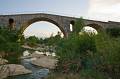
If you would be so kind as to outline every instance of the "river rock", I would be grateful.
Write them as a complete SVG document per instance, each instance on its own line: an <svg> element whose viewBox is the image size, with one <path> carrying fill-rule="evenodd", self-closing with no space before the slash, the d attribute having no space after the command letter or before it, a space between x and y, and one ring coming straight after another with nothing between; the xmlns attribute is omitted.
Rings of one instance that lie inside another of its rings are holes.
<svg viewBox="0 0 120 79"><path fill-rule="evenodd" d="M33 58L40 58L46 56L44 54L32 53L30 56Z"/></svg>
<svg viewBox="0 0 120 79"><path fill-rule="evenodd" d="M54 69L57 63L57 59L53 57L47 56L43 56L45 57L42 57L36 60L31 61L32 64L42 67L50 69Z"/></svg>
<svg viewBox="0 0 120 79"><path fill-rule="evenodd" d="M0 59L0 65L8 63L8 60L1 58Z"/></svg>
<svg viewBox="0 0 120 79"><path fill-rule="evenodd" d="M45 52L46 57L47 56L51 56L51 53L49 52Z"/></svg>
<svg viewBox="0 0 120 79"><path fill-rule="evenodd" d="M25 69L25 67L21 65L13 64L8 64L6 65L1 65L0 68L0 79L7 78L5 77L12 76L19 75L32 73L33 72L27 69Z"/></svg>
<svg viewBox="0 0 120 79"><path fill-rule="evenodd" d="M55 57L57 55L53 52L51 55L51 56Z"/></svg>
<svg viewBox="0 0 120 79"><path fill-rule="evenodd" d="M41 52L36 51L34 52L33 53L26 56L22 56L19 58L23 59L27 59L36 58L40 58L44 56L46 56Z"/></svg>
<svg viewBox="0 0 120 79"><path fill-rule="evenodd" d="M34 53L43 55L44 53L43 52L35 51Z"/></svg>
<svg viewBox="0 0 120 79"><path fill-rule="evenodd" d="M29 50L27 50L23 52L23 56L25 56L25 57L30 55L31 54L27 51Z"/></svg>

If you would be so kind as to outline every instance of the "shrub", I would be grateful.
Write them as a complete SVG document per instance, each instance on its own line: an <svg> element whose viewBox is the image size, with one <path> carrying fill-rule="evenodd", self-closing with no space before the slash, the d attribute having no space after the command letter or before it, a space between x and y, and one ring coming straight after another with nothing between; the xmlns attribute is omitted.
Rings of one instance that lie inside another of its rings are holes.
<svg viewBox="0 0 120 79"><path fill-rule="evenodd" d="M83 69L80 71L80 75L82 79L108 79L108 77L104 76L104 74L98 71L91 69Z"/></svg>
<svg viewBox="0 0 120 79"><path fill-rule="evenodd" d="M83 35L78 35L78 30L76 32L74 29L74 33L73 33L67 38L61 39L59 43L58 44L57 51L58 61L59 59L58 66L56 68L57 70L68 73L68 72L72 73L76 73L79 72L84 74L84 76L88 76L94 79L107 79L105 78L119 79L120 75L120 44L120 37L116 38L114 38L110 36L106 33L102 31L97 34L99 35L94 36L90 36L85 34ZM78 25L82 23L76 24L78 29ZM95 74L90 74L93 73ZM81 29L81 26L80 27Z"/></svg>
<svg viewBox="0 0 120 79"><path fill-rule="evenodd" d="M78 23L80 24L76 24L74 28L78 28L80 30L74 30L74 32L67 38L63 38L65 39L60 40L59 44L58 42L57 54L59 57L59 59L57 60L59 60L57 68L59 69L57 70L63 70L63 72L68 72L70 71L74 73L75 71L75 73L80 71L81 67L85 67L86 68L90 67L90 69L92 64L89 64L88 66L90 56L89 53L94 53L96 52L96 48L94 38L94 36L89 36L88 34L80 35L79 36L79 32L82 28L84 24L82 19L78 19L77 23ZM91 60L90 63L92 63Z"/></svg>
<svg viewBox="0 0 120 79"><path fill-rule="evenodd" d="M3 58L4 58L8 59L9 63L17 63L18 61L18 55L19 57L22 51L21 47L19 43L17 41L19 38L17 35L18 32L16 31L11 30L13 31L11 31L5 28L1 28L0 31L0 52L4 52L4 54Z"/></svg>
<svg viewBox="0 0 120 79"><path fill-rule="evenodd" d="M26 43L30 46L32 47L37 45L39 42L39 38L38 38L34 36L30 36L30 37L26 39Z"/></svg>
<svg viewBox="0 0 120 79"><path fill-rule="evenodd" d="M95 62L93 63L97 65L95 66L97 69L98 70L104 72L102 73L107 73L108 75L114 79L118 79L120 74L120 62L119 64L120 58L120 52L119 54L120 50L120 44L119 46L120 41L120 38L112 38L105 34L98 34L100 35L96 36L96 45L97 51L94 56L94 60Z"/></svg>
<svg viewBox="0 0 120 79"><path fill-rule="evenodd" d="M57 54L60 58L59 57L59 61L58 65L60 69L68 70L65 72L71 71L76 72L80 71L81 65L83 65L83 64L80 63L83 62L84 64L84 67L88 65L89 64L85 63L85 62L89 61L87 59L88 53L93 52L91 53L95 53L96 51L96 49L93 37L91 37L87 35L80 35L82 36L77 36L71 37L68 39L64 39L58 44L57 53ZM65 69L66 68L68 69Z"/></svg>
<svg viewBox="0 0 120 79"><path fill-rule="evenodd" d="M44 40L44 44L50 46L52 46L50 45L54 46L61 40L61 36L59 35L55 35L57 36L52 36L49 38L45 38Z"/></svg>
<svg viewBox="0 0 120 79"><path fill-rule="evenodd" d="M119 37L120 35L120 28L108 28L107 31L108 34L113 37Z"/></svg>
<svg viewBox="0 0 120 79"><path fill-rule="evenodd" d="M84 22L83 18L82 17L77 19L73 28L73 32L78 34L85 25Z"/></svg>

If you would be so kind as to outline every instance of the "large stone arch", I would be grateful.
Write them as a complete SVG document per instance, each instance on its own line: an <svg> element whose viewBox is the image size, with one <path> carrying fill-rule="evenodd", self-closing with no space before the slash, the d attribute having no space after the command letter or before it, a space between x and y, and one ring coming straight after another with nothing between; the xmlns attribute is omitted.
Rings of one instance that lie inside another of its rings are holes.
<svg viewBox="0 0 120 79"><path fill-rule="evenodd" d="M30 26L28 25L30 25L36 22L41 21L45 21L53 24L57 26L61 31L64 35L66 38L67 36L67 35L63 27L57 22L51 19L44 17L38 17L36 18L37 17L30 19L26 21L23 23L22 24L20 29L22 34L26 28Z"/></svg>

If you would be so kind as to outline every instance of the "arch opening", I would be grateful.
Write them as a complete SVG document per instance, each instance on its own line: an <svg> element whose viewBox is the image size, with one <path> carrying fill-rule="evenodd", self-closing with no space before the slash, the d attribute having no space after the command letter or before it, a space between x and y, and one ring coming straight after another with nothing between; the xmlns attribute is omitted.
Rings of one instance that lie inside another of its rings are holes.
<svg viewBox="0 0 120 79"><path fill-rule="evenodd" d="M29 29L29 26L35 23L40 23L45 22L46 25L46 23L52 26L51 29L53 27L57 29L58 29L58 33L60 34L60 32L62 37L66 37L67 35L64 29L61 27L60 26L58 23L48 18L41 17L39 18L35 18L25 22L24 24L23 22L21 29L21 33L25 34L23 33L28 27ZM39 26L40 26L40 25L39 24ZM51 35L52 35L52 34L51 33ZM54 34L53 33L53 35L54 35Z"/></svg>
<svg viewBox="0 0 120 79"><path fill-rule="evenodd" d="M70 29L71 33L73 30L73 26L74 25L70 24Z"/></svg>
<svg viewBox="0 0 120 79"><path fill-rule="evenodd" d="M35 36L39 38L48 38L52 36L54 36L58 34L62 34L61 35L63 38L63 34L59 27L52 23L47 21L36 21L38 22L33 22L31 25L31 22L29 26L28 24L28 26L24 31L23 33L26 38L30 36Z"/></svg>
<svg viewBox="0 0 120 79"><path fill-rule="evenodd" d="M10 24L14 23L14 19L10 18L9 20L9 24Z"/></svg>
<svg viewBox="0 0 120 79"><path fill-rule="evenodd" d="M72 21L70 23L70 31L72 32L73 31L73 27L75 23L76 22Z"/></svg>
<svg viewBox="0 0 120 79"><path fill-rule="evenodd" d="M93 35L97 35L98 33L98 32L95 28L88 26L84 26L86 27L83 27L79 33L80 35L86 33L84 34Z"/></svg>
<svg viewBox="0 0 120 79"><path fill-rule="evenodd" d="M15 22L13 18L9 18L9 22L8 20L9 24L9 28L12 29L10 30L15 29L15 24L14 26Z"/></svg>
<svg viewBox="0 0 120 79"><path fill-rule="evenodd" d="M98 24L93 23L91 24L90 24L85 25L93 28L97 30L97 31L102 30L102 26Z"/></svg>

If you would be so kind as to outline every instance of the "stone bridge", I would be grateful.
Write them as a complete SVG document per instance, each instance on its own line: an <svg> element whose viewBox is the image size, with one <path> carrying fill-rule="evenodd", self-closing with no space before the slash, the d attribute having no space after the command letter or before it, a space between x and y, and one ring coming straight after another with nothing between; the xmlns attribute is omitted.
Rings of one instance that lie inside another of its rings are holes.
<svg viewBox="0 0 120 79"><path fill-rule="evenodd" d="M49 14L41 13L37 13L35 14L24 14L8 15L0 15L0 26L8 27L8 26L12 28L15 28L22 31L20 32L22 32L31 24L38 21L46 21L54 24L59 27L59 28L63 33L65 36L69 36L67 35L71 32L70 28L70 24L72 24L74 28L74 25L75 21L79 18L64 16ZM116 27L120 27L120 23L118 22L111 22L113 21L103 22L99 21L91 20L84 19L85 26L86 25L88 25L96 29L103 28L103 29Z"/></svg>

